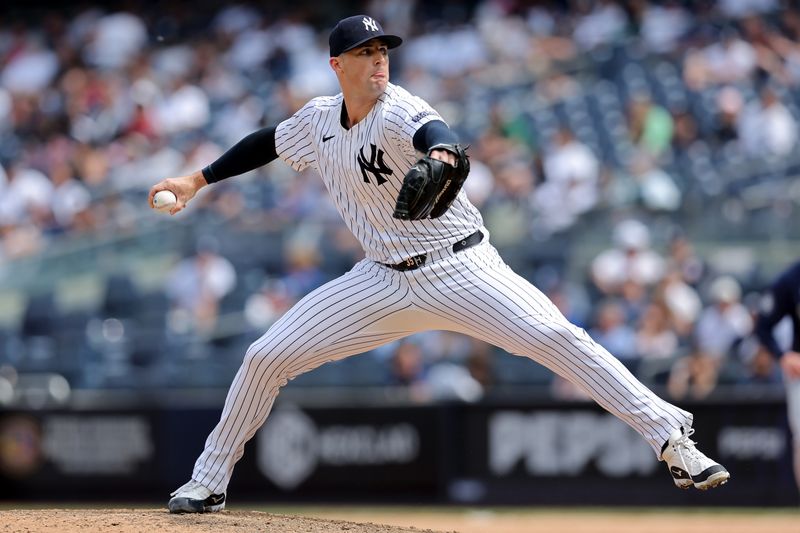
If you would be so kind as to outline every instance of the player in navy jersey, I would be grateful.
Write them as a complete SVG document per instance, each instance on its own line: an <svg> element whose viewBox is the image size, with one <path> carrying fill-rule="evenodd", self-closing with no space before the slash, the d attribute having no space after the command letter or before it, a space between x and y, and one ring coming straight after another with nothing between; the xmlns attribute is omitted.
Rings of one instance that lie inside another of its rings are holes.
<svg viewBox="0 0 800 533"><path fill-rule="evenodd" d="M782 370L787 397L787 411L793 439L793 457L796 483L800 489L800 262L796 262L777 277L763 297L756 326L756 333L761 343L778 361ZM792 324L792 339L790 346L781 346L773 332L776 325L787 318Z"/></svg>
<svg viewBox="0 0 800 533"><path fill-rule="evenodd" d="M190 175L163 180L151 189L150 201L159 190L172 190L179 200L171 212L178 213L203 186L249 171L279 158L297 170L313 168L320 174L342 219L363 246L366 257L345 274L306 295L249 348L227 396L220 421L209 436L188 483L173 492L168 506L171 512L203 512L224 509L227 484L247 442L263 424L280 389L287 381L324 363L361 353L420 331L439 329L467 334L544 365L587 392L595 401L636 430L651 446L658 458L666 461L677 487L705 489L727 482L728 470L699 452L690 439L693 415L662 400L637 380L618 360L565 318L545 295L507 267L491 244L480 214L461 191L449 209L439 218L410 221L392 217L403 176L423 153L453 165L456 155L438 147L456 144L458 139L438 113L424 101L389 82L389 50L400 45L403 39L385 33L378 22L368 16L358 15L341 20L329 35L330 65L339 80L341 94L314 98L288 119L247 136L209 166Z"/></svg>

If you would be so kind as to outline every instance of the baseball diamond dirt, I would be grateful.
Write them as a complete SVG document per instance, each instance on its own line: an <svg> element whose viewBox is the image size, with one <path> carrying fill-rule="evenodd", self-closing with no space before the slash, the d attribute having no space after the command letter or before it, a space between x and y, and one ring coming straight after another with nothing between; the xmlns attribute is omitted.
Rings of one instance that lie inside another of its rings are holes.
<svg viewBox="0 0 800 533"><path fill-rule="evenodd" d="M45 510L17 510L0 512L0 532L52 533L77 532L110 533L150 533L156 531L168 531L172 533L250 533L256 531L260 533L323 533L336 532L359 533L442 533L427 529L345 521L297 516L276 515L255 511L240 511L209 514L172 514L160 509L123 509L95 510L49 509Z"/></svg>
<svg viewBox="0 0 800 533"><path fill-rule="evenodd" d="M0 533L23 532L27 533L84 532L111 533L149 533L155 531L168 531L172 533L220 533L224 532L295 533L329 533L333 532L362 533L525 533L551 531L569 531L573 533L674 533L678 522L683 533L751 533L755 531L768 531L772 533L796 533L800 514L797 510L681 509L648 510L616 509L603 510L569 509L526 509L488 510L411 508L301 507L281 510L280 514L248 510L225 511L218 513L175 515L161 509L36 509L0 511Z"/></svg>

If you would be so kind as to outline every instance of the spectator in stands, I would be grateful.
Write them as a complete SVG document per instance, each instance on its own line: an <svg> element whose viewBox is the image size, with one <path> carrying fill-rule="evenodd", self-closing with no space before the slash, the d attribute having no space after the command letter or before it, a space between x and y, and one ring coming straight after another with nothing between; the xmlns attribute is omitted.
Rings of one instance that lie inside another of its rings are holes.
<svg viewBox="0 0 800 533"><path fill-rule="evenodd" d="M390 385L402 387L412 400L422 402L434 400L448 400L475 401L483 396L485 388L492 384L491 351L489 345L482 342L475 342L471 339L462 335L443 331L428 331L390 344L376 350L377 357L387 357L389 362L386 382Z"/></svg>
<svg viewBox="0 0 800 533"><path fill-rule="evenodd" d="M466 360L466 367L470 375L481 387L485 393L495 385L495 376L493 364L494 360L492 346L479 340L470 338L472 348Z"/></svg>
<svg viewBox="0 0 800 533"><path fill-rule="evenodd" d="M657 164L653 155L646 151L639 151L632 156L628 165L628 169L631 181L629 187L633 195L633 199L640 205L649 211L657 212L676 211L681 207L682 194L673 177Z"/></svg>
<svg viewBox="0 0 800 533"><path fill-rule="evenodd" d="M680 45L681 39L691 27L692 21L691 15L683 5L677 0L667 0L663 2L633 2L633 8L637 10L640 18L640 27L639 34L646 48L654 53L663 54L674 52Z"/></svg>
<svg viewBox="0 0 800 533"><path fill-rule="evenodd" d="M672 147L677 155L681 155L686 154L689 149L700 137L697 121L694 116L690 113L685 104L674 105L672 111L674 127L674 132L672 140Z"/></svg>
<svg viewBox="0 0 800 533"><path fill-rule="evenodd" d="M753 324L750 314L741 301L741 288L737 280L731 276L724 275L716 278L710 285L708 293L711 305L704 309L699 318L695 332L697 348L703 355L717 361L720 366L729 354L735 343L741 340L752 331Z"/></svg>
<svg viewBox="0 0 800 533"><path fill-rule="evenodd" d="M87 41L83 50L83 58L88 64L97 66L101 69L116 69L125 67L143 50L147 43L147 27L141 17L137 14L129 12L118 12L99 16L95 13L89 15L92 19L89 25L92 29L86 35Z"/></svg>
<svg viewBox="0 0 800 533"><path fill-rule="evenodd" d="M644 360L669 360L678 354L679 340L677 335L671 327L668 310L663 304L654 302L647 306L636 329L636 350L640 358Z"/></svg>
<svg viewBox="0 0 800 533"><path fill-rule="evenodd" d="M673 137L674 125L672 117L666 109L652 101L651 97L643 92L633 95L628 107L628 128L633 142L640 150L656 159L670 146Z"/></svg>
<svg viewBox="0 0 800 533"><path fill-rule="evenodd" d="M470 157L470 170L469 179L465 182L463 187L465 192L470 200L476 207L481 208L490 197L493 191L495 180L490 167L474 157Z"/></svg>
<svg viewBox="0 0 800 533"><path fill-rule="evenodd" d="M715 361L696 350L692 350L690 353L676 360L669 373L667 387L669 396L674 399L682 399L688 397L695 399L704 399L715 389L718 379L719 368Z"/></svg>
<svg viewBox="0 0 800 533"><path fill-rule="evenodd" d="M630 368L634 366L639 356L636 347L636 334L633 328L627 323L624 309L618 301L611 299L607 299L600 302L597 307L597 314L594 327L589 330L589 334L597 342L618 358Z"/></svg>
<svg viewBox="0 0 800 533"><path fill-rule="evenodd" d="M474 377L466 366L447 361L433 364L427 373L426 386L433 400L458 400L468 402L478 401L484 395L484 389L480 382Z"/></svg>
<svg viewBox="0 0 800 533"><path fill-rule="evenodd" d="M184 77L177 77L172 83L168 94L159 102L154 111L154 121L157 131L162 135L174 135L204 127L210 119L210 104L207 94L197 86Z"/></svg>
<svg viewBox="0 0 800 533"><path fill-rule="evenodd" d="M753 74L757 65L757 58L756 53L752 45L741 38L735 28L729 27L723 31L719 41L713 42L704 48L697 50L692 50L687 53L684 64L684 78L687 85L692 90L701 91L708 87L720 84L735 84L749 79Z"/></svg>
<svg viewBox="0 0 800 533"><path fill-rule="evenodd" d="M50 208L53 196L53 183L44 173L22 162L18 162L8 167L7 180L3 193L0 197L0 220L9 225L30 222L35 224L42 228L49 228L52 223L52 212Z"/></svg>
<svg viewBox="0 0 800 533"><path fill-rule="evenodd" d="M206 334L211 333L216 325L219 305L222 298L234 289L236 282L236 272L233 266L228 260L217 253L217 243L211 239L203 239L198 243L194 254L180 261L168 275L165 285L165 290L172 303L172 318L170 322L174 328Z"/></svg>
<svg viewBox="0 0 800 533"><path fill-rule="evenodd" d="M620 302L624 309L627 323L634 324L639 322L650 302L650 291L640 282L629 279L624 282L620 291Z"/></svg>
<svg viewBox="0 0 800 533"><path fill-rule="evenodd" d="M16 95L27 95L32 97L45 91L53 81L59 70L59 59L54 50L47 47L46 43L36 38L34 34L20 31L14 34L7 34L11 42L8 51L5 62L0 62L2 69L0 73L0 84Z"/></svg>
<svg viewBox="0 0 800 533"><path fill-rule="evenodd" d="M535 193L535 205L541 214L540 222L543 227L552 232L558 232L571 226L579 216L593 208L597 202L600 165L596 156L589 147L577 140L569 129L561 128L554 137L552 144L543 156L543 169L545 181L537 186Z"/></svg>
<svg viewBox="0 0 800 533"><path fill-rule="evenodd" d="M264 281L259 291L249 296L246 301L244 311L248 324L256 330L262 331L270 326L295 304L296 299L291 296L285 283L279 279L270 278Z"/></svg>
<svg viewBox="0 0 800 533"><path fill-rule="evenodd" d="M592 260L590 274L594 285L605 295L621 295L624 285L629 281L644 287L651 287L661 279L664 269L664 260L659 254L650 248L650 233L647 227L640 221L633 219L627 219L617 224L614 229L613 236L614 246L602 252Z"/></svg>
<svg viewBox="0 0 800 533"><path fill-rule="evenodd" d="M533 224L541 233L549 235L549 229L543 225L539 225L538 221L531 212L528 200L533 194L535 180L533 170L522 158L516 158L500 164L493 171L496 186L491 196L485 203L484 219L488 220L487 227L492 227L492 236L502 245L522 244L529 236L528 228L533 218Z"/></svg>
<svg viewBox="0 0 800 533"><path fill-rule="evenodd" d="M284 249L286 265L285 272L281 279L292 298L299 298L323 284L326 280L325 273L321 268L321 258L316 242L310 239L304 243L301 237L296 236Z"/></svg>
<svg viewBox="0 0 800 533"><path fill-rule="evenodd" d="M681 398L688 394L695 398L704 398L713 391L719 381L720 373L728 362L735 344L745 338L752 330L753 324L749 311L741 302L741 289L739 283L731 276L724 275L716 278L709 287L709 297L712 304L701 312L696 328L692 353L676 362L670 375L669 390L672 397Z"/></svg>
<svg viewBox="0 0 800 533"><path fill-rule="evenodd" d="M753 156L772 156L785 157L794 151L797 145L798 135L797 122L790 112L780 100L774 88L766 84L760 91L758 101L749 103L743 110L738 126L738 134L745 152Z"/></svg>
<svg viewBox="0 0 800 533"><path fill-rule="evenodd" d="M395 349L390 357L388 384L404 386L408 387L422 382L425 374L425 364L421 348L413 341L404 340L397 343Z"/></svg>
<svg viewBox="0 0 800 533"><path fill-rule="evenodd" d="M702 309L702 301L696 290L684 281L681 271L671 265L664 276L655 289L654 300L663 303L668 314L671 327L681 340L688 339Z"/></svg>
<svg viewBox="0 0 800 533"><path fill-rule="evenodd" d="M744 99L739 89L734 86L729 85L720 89L716 97L717 110L714 123L713 140L718 147L722 147L731 142L736 142L739 138L739 124L740 118L744 105Z"/></svg>
<svg viewBox="0 0 800 533"><path fill-rule="evenodd" d="M588 296L582 285L564 278L547 267L542 267L537 272L538 286L556 306L560 312L572 322L580 327L586 327L590 319L591 307Z"/></svg>
<svg viewBox="0 0 800 533"><path fill-rule="evenodd" d="M780 30L770 34L768 38L772 48L782 61L783 71L785 82L788 86L795 88L800 84L800 43L800 11L795 8L790 8L785 10L782 17Z"/></svg>
<svg viewBox="0 0 800 533"><path fill-rule="evenodd" d="M744 377L744 383L751 385L768 385L781 386L783 382L781 368L780 366L769 350L760 344L751 355L744 360L746 367L746 373Z"/></svg>
<svg viewBox="0 0 800 533"><path fill-rule="evenodd" d="M430 392L426 386L427 372L427 367L422 349L413 339L403 339L397 343L390 357L387 380L387 385L406 387L411 398L417 401L424 401L430 399Z"/></svg>
<svg viewBox="0 0 800 533"><path fill-rule="evenodd" d="M776 4L776 0L718 0L717 7L721 15L730 18L736 19L754 15L767 13L775 9Z"/></svg>
<svg viewBox="0 0 800 533"><path fill-rule="evenodd" d="M789 77L779 51L780 47L777 43L780 39L780 31L760 16L751 15L742 19L740 23L745 40L752 45L755 51L759 69L770 77L777 80L784 84L789 84Z"/></svg>
<svg viewBox="0 0 800 533"><path fill-rule="evenodd" d="M614 41L624 35L628 22L627 15L620 5L610 0L602 0L598 2L579 1L575 3L578 13L573 34L573 38L580 48L589 50Z"/></svg>
<svg viewBox="0 0 800 533"><path fill-rule="evenodd" d="M56 226L59 230L72 231L84 231L92 228L91 195L89 191L74 174L72 167L68 162L59 162L51 166L50 176L54 188L52 198L51 208Z"/></svg>
<svg viewBox="0 0 800 533"><path fill-rule="evenodd" d="M18 258L39 253L44 247L44 232L52 227L52 212L50 208L53 192L53 185L43 173L19 162L9 166L5 184L0 192L0 235L2 242L0 253L8 258Z"/></svg>
<svg viewBox="0 0 800 533"><path fill-rule="evenodd" d="M683 230L676 230L673 234L670 240L667 260L671 269L679 271L681 275L681 279L690 286L695 287L704 279L707 273L707 267L704 260L698 255L692 243Z"/></svg>

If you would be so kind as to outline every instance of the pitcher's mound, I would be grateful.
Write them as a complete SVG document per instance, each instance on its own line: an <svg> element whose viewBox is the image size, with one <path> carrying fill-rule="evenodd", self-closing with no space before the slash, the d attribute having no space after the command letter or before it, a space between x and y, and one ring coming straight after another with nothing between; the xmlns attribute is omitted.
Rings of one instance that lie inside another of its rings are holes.
<svg viewBox="0 0 800 533"><path fill-rule="evenodd" d="M89 509L38 509L0 511L0 531L35 533L43 532L146 533L157 531L168 531L172 533L251 533L255 531L262 533L414 533L438 533L431 530L383 525L281 515L252 511L228 511L206 514L169 514L167 510L135 509L109 509L105 510Z"/></svg>

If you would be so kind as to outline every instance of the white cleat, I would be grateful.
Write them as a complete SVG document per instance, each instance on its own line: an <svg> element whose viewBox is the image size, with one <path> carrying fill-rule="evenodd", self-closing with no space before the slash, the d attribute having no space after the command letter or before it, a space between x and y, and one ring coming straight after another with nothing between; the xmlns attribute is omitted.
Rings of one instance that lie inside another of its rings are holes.
<svg viewBox="0 0 800 533"><path fill-rule="evenodd" d="M170 513L193 513L216 512L223 510L225 506L225 494L213 494L212 491L194 480L191 480L172 493L168 505Z"/></svg>
<svg viewBox="0 0 800 533"><path fill-rule="evenodd" d="M723 466L709 458L697 449L694 442L688 438L694 433L694 429L690 428L684 433L684 429L678 428L670 437L662 453L662 457L667 464L676 486L682 489L687 489L693 486L697 489L704 490L716 487L725 483L729 480L730 474Z"/></svg>

